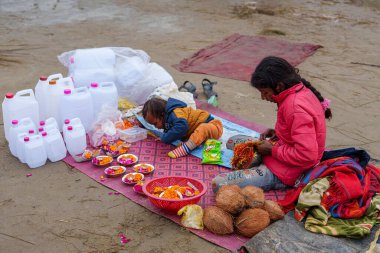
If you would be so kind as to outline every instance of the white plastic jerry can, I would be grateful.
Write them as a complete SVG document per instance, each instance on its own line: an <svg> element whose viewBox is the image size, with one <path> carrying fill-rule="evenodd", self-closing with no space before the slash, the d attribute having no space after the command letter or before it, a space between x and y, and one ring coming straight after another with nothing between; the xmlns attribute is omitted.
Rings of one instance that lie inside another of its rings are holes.
<svg viewBox="0 0 380 253"><path fill-rule="evenodd" d="M13 155L17 157L17 138L18 134L24 132L28 132L29 130L33 130L33 134L35 130L35 125L31 118L27 117L28 118L23 118L20 120L12 120L12 125L9 132L9 138L8 143L9 141L9 147L12 154Z"/></svg>
<svg viewBox="0 0 380 253"><path fill-rule="evenodd" d="M64 90L69 89L73 89L74 87L71 78L61 78L63 79L55 80L50 80L46 91L46 95L47 113L46 118L52 117L55 118L58 124L59 128L60 131L62 127L62 125L60 115L60 102L64 94Z"/></svg>
<svg viewBox="0 0 380 253"><path fill-rule="evenodd" d="M3 101L2 105L3 119L5 135L6 138L9 142L9 132L11 125L13 119L19 120L23 118L30 117L36 126L39 122L39 108L37 100L35 98L34 93L32 89L27 89L19 91L15 94L11 93L7 93Z"/></svg>
<svg viewBox="0 0 380 253"><path fill-rule="evenodd" d="M114 83L112 82L103 82L99 84L97 83L92 83L89 88L93 103L94 113L96 116L102 109L103 105L107 105L106 104L116 111L118 107L118 96L117 89Z"/></svg>
<svg viewBox="0 0 380 253"><path fill-rule="evenodd" d="M67 127L67 131L65 135L65 141L67 149L71 156L73 156L81 154L85 151L87 145L86 138L86 133L84 127L82 126L76 125L78 126L69 126Z"/></svg>
<svg viewBox="0 0 380 253"><path fill-rule="evenodd" d="M82 126L83 128L83 125L80 119L78 118L75 118L71 119L65 119L64 122L62 129L63 136L65 139L65 136L68 130L68 126Z"/></svg>
<svg viewBox="0 0 380 253"><path fill-rule="evenodd" d="M49 131L50 130L55 129L59 130L59 126L57 120L55 118L51 117L45 120L45 123L44 127L45 131Z"/></svg>
<svg viewBox="0 0 380 253"><path fill-rule="evenodd" d="M27 132L22 132L24 133L19 133L17 136L17 144L16 142L17 148L17 156L20 162L25 163L25 155L24 146L24 142L29 141L29 136Z"/></svg>
<svg viewBox="0 0 380 253"><path fill-rule="evenodd" d="M16 141L17 134L18 120L12 120L12 124L9 131L9 141L8 145L12 155L16 157L17 157L17 139Z"/></svg>
<svg viewBox="0 0 380 253"><path fill-rule="evenodd" d="M49 77L41 76L35 87L35 92L36 100L38 101L39 105L39 115L41 120L45 120L48 116L49 105L48 102L48 96L47 91L49 84L49 82L53 80L57 82L59 80L64 79L62 74L61 73L57 73L57 74L50 75Z"/></svg>
<svg viewBox="0 0 380 253"><path fill-rule="evenodd" d="M80 118L81 121L87 133L90 130L94 119L93 110L93 105L91 96L87 87L76 88L71 90L70 89L66 89L60 103L60 118L65 119ZM61 123L62 126L63 119Z"/></svg>
<svg viewBox="0 0 380 253"><path fill-rule="evenodd" d="M36 85L35 88L35 96L37 101L39 105L39 118L41 119L45 119L46 115L46 105L45 101L46 93L46 88L48 84L48 77L44 76L40 76L39 80Z"/></svg>
<svg viewBox="0 0 380 253"><path fill-rule="evenodd" d="M57 128L54 128L47 132L42 132L42 134L41 134L44 144L47 155L47 157L51 162L55 162L63 159L66 157L67 151L66 147L61 134Z"/></svg>
<svg viewBox="0 0 380 253"><path fill-rule="evenodd" d="M34 135L24 138L24 149L25 161L30 168L36 168L42 166L46 163L47 159L47 155L44 144L42 138L42 136L38 135Z"/></svg>

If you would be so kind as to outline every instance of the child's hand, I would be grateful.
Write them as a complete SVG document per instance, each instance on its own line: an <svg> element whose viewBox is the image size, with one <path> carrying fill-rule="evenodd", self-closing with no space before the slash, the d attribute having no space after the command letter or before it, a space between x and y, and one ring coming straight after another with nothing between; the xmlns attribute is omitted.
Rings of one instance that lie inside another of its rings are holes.
<svg viewBox="0 0 380 253"><path fill-rule="evenodd" d="M272 149L273 145L269 142L265 140L260 143L262 144L257 145L257 149L258 153L260 153L262 155L271 155L272 153Z"/></svg>
<svg viewBox="0 0 380 253"><path fill-rule="evenodd" d="M274 129L267 129L264 133L260 134L260 140L267 140L265 139L269 138L269 140L273 140L277 139L277 137Z"/></svg>

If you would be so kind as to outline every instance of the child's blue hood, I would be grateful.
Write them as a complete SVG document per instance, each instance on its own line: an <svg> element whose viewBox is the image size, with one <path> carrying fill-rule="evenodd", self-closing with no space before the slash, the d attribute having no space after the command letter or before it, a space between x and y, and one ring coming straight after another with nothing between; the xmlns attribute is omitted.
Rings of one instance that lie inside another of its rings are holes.
<svg viewBox="0 0 380 253"><path fill-rule="evenodd" d="M187 104L179 100L173 98L169 98L167 102L166 109L166 114L170 114L175 108L182 108L187 107Z"/></svg>

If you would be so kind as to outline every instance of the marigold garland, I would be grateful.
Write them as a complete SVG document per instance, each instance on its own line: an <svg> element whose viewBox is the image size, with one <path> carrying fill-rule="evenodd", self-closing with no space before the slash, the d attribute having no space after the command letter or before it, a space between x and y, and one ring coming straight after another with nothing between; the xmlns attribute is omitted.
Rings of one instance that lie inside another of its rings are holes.
<svg viewBox="0 0 380 253"><path fill-rule="evenodd" d="M244 143L236 144L234 147L234 155L231 161L232 168L237 170L242 169L247 169L252 163L253 162L256 155L256 151L257 145L261 144L261 141L248 141Z"/></svg>

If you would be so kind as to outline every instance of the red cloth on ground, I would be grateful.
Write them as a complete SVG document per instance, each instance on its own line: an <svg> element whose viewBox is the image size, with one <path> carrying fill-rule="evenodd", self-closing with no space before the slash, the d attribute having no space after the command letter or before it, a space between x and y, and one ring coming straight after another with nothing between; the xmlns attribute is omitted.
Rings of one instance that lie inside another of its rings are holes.
<svg viewBox="0 0 380 253"><path fill-rule="evenodd" d="M236 33L228 37L221 41L200 50L189 58L184 59L178 64L172 66L182 72L200 73L238 80L246 81L250 81L253 72L260 61L267 56L277 56L285 59L294 66L298 65L322 46L305 43L295 43L277 39L271 37L257 36L251 36L241 35Z"/></svg>

